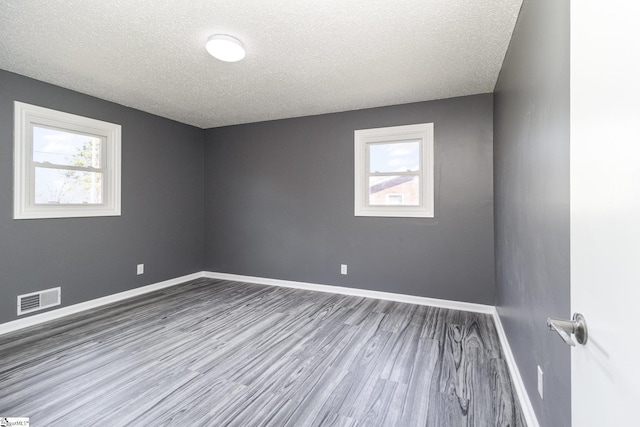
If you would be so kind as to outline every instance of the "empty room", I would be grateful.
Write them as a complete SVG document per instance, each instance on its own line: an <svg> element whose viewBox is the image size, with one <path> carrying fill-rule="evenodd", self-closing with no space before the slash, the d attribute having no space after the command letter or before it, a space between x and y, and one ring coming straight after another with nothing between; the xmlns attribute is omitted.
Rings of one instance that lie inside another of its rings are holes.
<svg viewBox="0 0 640 427"><path fill-rule="evenodd" d="M0 4L0 426L511 426L635 426L640 379L632 304L640 297L640 176L637 125L640 114L640 30L635 22L640 6L628 1L513 0L275 1L190 0L129 2L4 0Z"/></svg>

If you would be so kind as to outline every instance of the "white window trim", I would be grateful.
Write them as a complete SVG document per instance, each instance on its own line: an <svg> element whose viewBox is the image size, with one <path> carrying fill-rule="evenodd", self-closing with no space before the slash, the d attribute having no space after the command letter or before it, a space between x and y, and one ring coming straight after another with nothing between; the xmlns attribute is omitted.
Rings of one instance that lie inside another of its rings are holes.
<svg viewBox="0 0 640 427"><path fill-rule="evenodd" d="M121 126L111 123L15 101L14 106L14 219L63 218L72 217L121 216ZM35 204L34 164L32 153L33 148L32 135L33 124L38 124L97 136L105 140L103 204L53 204L49 205Z"/></svg>
<svg viewBox="0 0 640 427"><path fill-rule="evenodd" d="M356 130L354 134L355 160L355 185L354 212L355 216L400 217L415 217L434 218L434 151L433 122L412 125ZM403 141L401 140L420 140L420 202L419 206L393 205L387 206L373 205L368 205L367 158L368 145L374 143Z"/></svg>

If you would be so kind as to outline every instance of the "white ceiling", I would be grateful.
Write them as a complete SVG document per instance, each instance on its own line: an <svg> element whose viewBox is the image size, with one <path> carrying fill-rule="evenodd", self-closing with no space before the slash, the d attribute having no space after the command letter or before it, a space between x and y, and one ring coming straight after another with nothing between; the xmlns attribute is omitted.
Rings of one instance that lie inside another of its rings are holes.
<svg viewBox="0 0 640 427"><path fill-rule="evenodd" d="M0 68L186 123L204 128L492 92L523 0L46 0L1 0L0 5ZM203 44L214 33L225 33L241 39L247 50L246 60L236 63L223 63L208 55Z"/></svg>

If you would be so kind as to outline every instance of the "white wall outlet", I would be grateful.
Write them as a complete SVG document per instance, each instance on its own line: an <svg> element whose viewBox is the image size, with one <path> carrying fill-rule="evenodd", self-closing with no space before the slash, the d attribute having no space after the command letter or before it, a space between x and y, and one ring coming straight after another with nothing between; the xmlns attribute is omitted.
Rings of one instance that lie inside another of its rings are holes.
<svg viewBox="0 0 640 427"><path fill-rule="evenodd" d="M137 267L137 275L142 275L144 272L144 264L138 264Z"/></svg>
<svg viewBox="0 0 640 427"><path fill-rule="evenodd" d="M543 372L540 366L537 366L537 374L538 372L537 379L537 388L541 399L543 399Z"/></svg>
<svg viewBox="0 0 640 427"><path fill-rule="evenodd" d="M347 275L347 265L345 264L341 264L340 273L343 275Z"/></svg>

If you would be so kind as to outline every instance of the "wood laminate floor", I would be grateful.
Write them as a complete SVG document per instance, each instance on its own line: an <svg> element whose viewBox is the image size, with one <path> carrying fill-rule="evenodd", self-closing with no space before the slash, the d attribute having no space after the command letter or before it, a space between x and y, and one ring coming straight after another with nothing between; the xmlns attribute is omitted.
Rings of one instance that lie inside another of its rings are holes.
<svg viewBox="0 0 640 427"><path fill-rule="evenodd" d="M32 427L53 426L489 426L525 426L492 320L488 315L348 296L209 279L201 279L0 337L0 416L29 416Z"/></svg>

